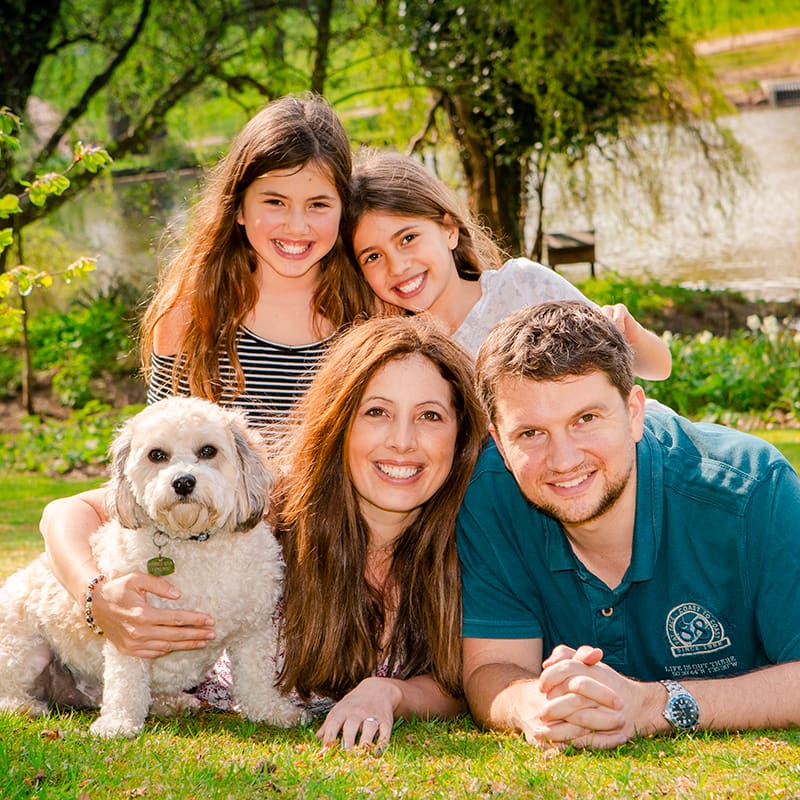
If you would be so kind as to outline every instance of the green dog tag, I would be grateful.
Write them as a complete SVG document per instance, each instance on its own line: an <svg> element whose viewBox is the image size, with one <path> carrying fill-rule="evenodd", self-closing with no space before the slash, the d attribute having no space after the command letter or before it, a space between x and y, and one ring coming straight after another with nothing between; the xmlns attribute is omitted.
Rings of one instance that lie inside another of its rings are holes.
<svg viewBox="0 0 800 800"><path fill-rule="evenodd" d="M156 576L165 576L171 574L175 571L174 561L170 558L162 556L158 556L150 559L147 563L147 570L149 574Z"/></svg>

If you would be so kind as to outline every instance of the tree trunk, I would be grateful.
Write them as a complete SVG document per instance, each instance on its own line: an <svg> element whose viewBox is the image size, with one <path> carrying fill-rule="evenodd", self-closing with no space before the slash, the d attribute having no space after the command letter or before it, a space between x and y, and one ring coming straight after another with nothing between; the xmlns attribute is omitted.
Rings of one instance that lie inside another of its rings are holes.
<svg viewBox="0 0 800 800"><path fill-rule="evenodd" d="M35 411L33 395L33 378L32 359L28 334L28 307L26 297L20 296L22 312L21 320L22 334L23 366L22 375L22 404L28 415L34 415Z"/></svg>
<svg viewBox="0 0 800 800"><path fill-rule="evenodd" d="M544 243L543 239L544 235L543 227L544 211L544 193L549 164L549 154L544 154L537 159L532 173L537 204L537 223L535 236L530 258L535 261L541 262L543 258Z"/></svg>
<svg viewBox="0 0 800 800"><path fill-rule="evenodd" d="M495 193L495 204L497 208L499 224L499 230L503 232L505 241L504 246L512 256L524 255L524 223L522 219L522 208L523 174L519 164L515 161L498 163L495 159L494 171L495 175L494 187Z"/></svg>
<svg viewBox="0 0 800 800"><path fill-rule="evenodd" d="M453 134L458 146L471 206L479 221L490 228L501 247L512 255L522 254L523 242L520 220L522 173L517 163L502 163L480 135L480 128L472 122L470 105L462 97L447 97L444 103Z"/></svg>
<svg viewBox="0 0 800 800"><path fill-rule="evenodd" d="M9 106L14 113L22 116L37 71L50 43L51 35L59 16L60 0L30 0L22 1L3 3L5 13L2 22L3 45L0 49L0 95L3 104Z"/></svg>
<svg viewBox="0 0 800 800"><path fill-rule="evenodd" d="M331 23L333 12L334 0L324 0L318 4L317 36L314 51L314 59L310 90L323 95L325 85L331 36Z"/></svg>
<svg viewBox="0 0 800 800"><path fill-rule="evenodd" d="M22 376L22 404L29 416L35 414L33 395L33 377L32 358L29 339L28 322L28 306L26 295L20 293L20 301L22 313L21 320L22 357L23 361ZM24 263L23 248L23 236L21 231L16 231L16 246L19 265Z"/></svg>
<svg viewBox="0 0 800 800"><path fill-rule="evenodd" d="M0 24L3 41L0 51L0 105L8 106L17 116L23 116L36 73L49 45L53 28L58 18L60 0L32 0L32 2L4 3L7 15ZM13 167L14 161L11 151L0 147L0 196L10 192L14 184Z"/></svg>

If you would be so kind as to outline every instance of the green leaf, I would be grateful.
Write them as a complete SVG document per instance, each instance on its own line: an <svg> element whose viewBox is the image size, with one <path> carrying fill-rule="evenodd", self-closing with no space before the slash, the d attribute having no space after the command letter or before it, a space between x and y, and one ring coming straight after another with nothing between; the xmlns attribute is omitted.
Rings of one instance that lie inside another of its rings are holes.
<svg viewBox="0 0 800 800"><path fill-rule="evenodd" d="M20 129L20 120L19 116L15 114L6 106L0 108L0 134L8 135L10 137L14 137Z"/></svg>
<svg viewBox="0 0 800 800"><path fill-rule="evenodd" d="M97 145L84 145L81 141L75 145L74 152L75 161L82 161L84 167L88 172L95 173L112 163L113 160L105 149Z"/></svg>
<svg viewBox="0 0 800 800"><path fill-rule="evenodd" d="M70 283L75 279L84 277L96 269L96 259L88 257L81 257L67 267L63 274L65 282Z"/></svg>
<svg viewBox="0 0 800 800"><path fill-rule="evenodd" d="M6 149L11 150L17 150L21 147L18 140L16 137L8 135L4 133L0 132L0 146Z"/></svg>
<svg viewBox="0 0 800 800"><path fill-rule="evenodd" d="M49 196L56 195L61 195L70 185L69 179L59 173L51 172L38 177L31 186L29 192L30 199L33 204L39 207L43 206Z"/></svg>
<svg viewBox="0 0 800 800"><path fill-rule="evenodd" d="M19 294L24 297L30 294L35 284L34 277L32 274L32 270L26 267L18 267L12 271L16 280L16 287Z"/></svg>
<svg viewBox="0 0 800 800"><path fill-rule="evenodd" d="M14 277L10 273L6 272L7 273L0 273L0 298L4 298L8 296L15 283Z"/></svg>
<svg viewBox="0 0 800 800"><path fill-rule="evenodd" d="M24 314L23 310L19 308L15 308L4 304L0 301L0 317L5 317L7 325L7 318L17 318L18 321ZM5 295L2 294L4 286L0 285L0 299ZM0 279L0 284L3 282Z"/></svg>
<svg viewBox="0 0 800 800"><path fill-rule="evenodd" d="M0 251L11 245L13 238L13 232L11 228L4 228L0 230Z"/></svg>
<svg viewBox="0 0 800 800"><path fill-rule="evenodd" d="M19 198L13 194L7 194L0 198L0 218L7 218L14 214L22 212L19 202Z"/></svg>

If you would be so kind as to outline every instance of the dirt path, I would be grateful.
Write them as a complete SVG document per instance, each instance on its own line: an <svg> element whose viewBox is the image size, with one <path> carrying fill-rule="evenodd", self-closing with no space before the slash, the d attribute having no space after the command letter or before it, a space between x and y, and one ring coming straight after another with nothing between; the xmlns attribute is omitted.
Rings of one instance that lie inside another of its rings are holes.
<svg viewBox="0 0 800 800"><path fill-rule="evenodd" d="M768 93L764 86L765 82L800 78L800 27L788 28L739 34L695 43L695 51L700 57L712 57L719 54L732 53L732 57L711 61L716 76L724 93L731 103L741 110L754 109L769 105ZM744 52L760 48L768 49L770 45L779 46L776 53L755 59L747 58ZM742 51L742 58L737 60L736 51Z"/></svg>
<svg viewBox="0 0 800 800"><path fill-rule="evenodd" d="M744 33L696 43L695 48L697 55L703 56L745 48L800 39L800 26L782 29L762 31L750 33Z"/></svg>

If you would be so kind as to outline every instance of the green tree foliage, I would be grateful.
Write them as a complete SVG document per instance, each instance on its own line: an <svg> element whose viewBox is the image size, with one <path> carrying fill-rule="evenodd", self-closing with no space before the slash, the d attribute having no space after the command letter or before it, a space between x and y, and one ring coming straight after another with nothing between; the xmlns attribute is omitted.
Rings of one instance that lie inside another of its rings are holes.
<svg viewBox="0 0 800 800"><path fill-rule="evenodd" d="M32 355L29 343L28 312L26 298L35 287L47 288L52 285L54 274L69 282L94 270L93 259L83 258L58 271L37 269L24 264L22 240L18 231L16 243L13 234L15 218L22 212L22 203L26 202L37 208L43 208L49 198L61 196L71 186L67 173L79 163L89 173L94 174L109 164L110 159L106 151L98 147L87 147L78 141L72 155L72 159L63 172L48 172L38 175L31 181L22 179L18 182L19 194L0 195L0 223L6 222L6 227L0 226L0 264L4 265L11 245L16 244L17 264L14 268L0 272L0 316L17 316L20 326L23 354L23 403L29 413L33 413L32 386ZM5 106L0 111L0 153L12 153L18 146L19 118ZM19 300L19 309L8 304L7 299L15 289Z"/></svg>
<svg viewBox="0 0 800 800"><path fill-rule="evenodd" d="M13 50L25 54L25 80L18 75L18 64L8 52L0 60L0 96L12 98L12 110L25 120L33 94L56 119L46 131L29 129L28 160L5 151L0 193L19 192L20 181L64 163L71 143L87 130L106 143L107 152L116 160L144 150L153 139L163 134L169 111L203 86L213 83L220 90L250 90L261 103L288 87L275 75L267 86L259 81L265 74L248 66L254 64L272 65L282 57L282 44L276 20L287 8L301 4L274 0L210 0L202 4L158 0L64 0L42 4L39 0L15 1L9 10L12 18L3 34L13 36ZM42 215L42 209L24 201L15 225L20 229ZM94 179L91 172L73 178L73 190L79 190ZM46 25L37 28L40 6L47 5ZM69 194L54 199L51 208L64 201ZM28 47L28 37L35 35L35 47Z"/></svg>
<svg viewBox="0 0 800 800"><path fill-rule="evenodd" d="M363 89L375 58L388 61L386 45L378 31L384 0L215 0L47 0L14 0L4 5L1 31L10 46L0 48L0 97L24 122L22 153L2 150L0 194L21 194L21 182L48 170L63 171L75 139L102 141L115 163L153 168L153 145L163 140L176 120L196 115L219 101L239 110L238 118L222 130L211 111L201 123L200 135L232 135L242 122L268 100L289 92L313 91L352 98ZM94 179L93 174L74 175L70 192L51 199L48 211L67 201ZM24 199L14 224L20 230L46 212Z"/></svg>
<svg viewBox="0 0 800 800"><path fill-rule="evenodd" d="M545 180L555 158L568 167L583 162L592 150L611 155L617 147L635 154L642 149L635 136L641 126L657 122L689 132L689 140L702 150L708 162L723 174L737 153L729 138L712 120L725 105L699 66L687 41L670 29L666 0L531 0L524 4L503 0L488 0L480 5L450 0L419 0L405 4L404 21L412 52L426 79L439 96L458 147L474 206L494 230L503 234L510 250L522 253L529 183L539 207L539 226L534 239L534 256L540 255Z"/></svg>

